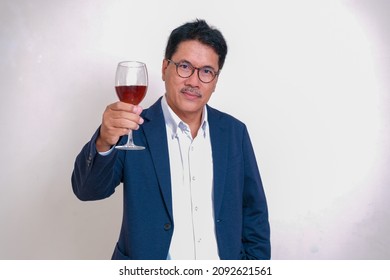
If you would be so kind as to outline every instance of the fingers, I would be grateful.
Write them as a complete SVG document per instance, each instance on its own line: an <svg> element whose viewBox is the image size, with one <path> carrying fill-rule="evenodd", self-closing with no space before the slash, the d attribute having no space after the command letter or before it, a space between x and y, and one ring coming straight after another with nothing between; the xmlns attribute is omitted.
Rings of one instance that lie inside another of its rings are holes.
<svg viewBox="0 0 390 280"><path fill-rule="evenodd" d="M139 128L139 124L140 125L145 121L139 115L139 114L131 112L123 111L117 111L108 109L103 115L103 125L114 128L130 129L135 130Z"/></svg>
<svg viewBox="0 0 390 280"><path fill-rule="evenodd" d="M114 111L120 111L132 113L139 115L140 115L143 109L140 106L126 103L118 101L120 102L118 102L108 105L106 110L108 109Z"/></svg>
<svg viewBox="0 0 390 280"><path fill-rule="evenodd" d="M105 111L103 115L103 123L105 120L105 124L111 127L121 129L130 129L134 130L138 129L143 122L144 121L140 115L142 111L142 107L134 105L121 102L117 102L108 106Z"/></svg>

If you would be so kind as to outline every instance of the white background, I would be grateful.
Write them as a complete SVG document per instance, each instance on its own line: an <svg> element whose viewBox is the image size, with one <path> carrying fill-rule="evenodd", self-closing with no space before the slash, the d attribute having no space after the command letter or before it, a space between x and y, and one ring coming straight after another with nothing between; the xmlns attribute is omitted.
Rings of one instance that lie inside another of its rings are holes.
<svg viewBox="0 0 390 280"><path fill-rule="evenodd" d="M239 118L247 124L257 156L269 204L273 259L390 259L390 213L388 204L390 176L390 55L390 2L386 0L296 0L250 1L106 0L61 1L45 0L0 0L0 7L0 136L1 151L0 174L0 259L109 259L118 236L122 213L121 188L109 199L95 202L80 202L72 193L70 178L75 157L99 125L102 113L107 104L115 101L114 76L117 62L121 60L140 60L148 63L150 86L142 107L148 107L165 91L160 72L167 38L172 29L195 18L203 18L223 32L229 47L226 62L210 104Z"/></svg>

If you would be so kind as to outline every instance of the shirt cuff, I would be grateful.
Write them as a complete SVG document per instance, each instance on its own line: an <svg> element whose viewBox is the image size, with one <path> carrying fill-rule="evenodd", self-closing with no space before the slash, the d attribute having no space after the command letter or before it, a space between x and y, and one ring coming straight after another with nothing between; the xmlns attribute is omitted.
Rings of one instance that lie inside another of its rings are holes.
<svg viewBox="0 0 390 280"><path fill-rule="evenodd" d="M114 148L115 150L115 145L113 145L111 149L107 151L103 152L97 152L102 156L108 156L113 150Z"/></svg>

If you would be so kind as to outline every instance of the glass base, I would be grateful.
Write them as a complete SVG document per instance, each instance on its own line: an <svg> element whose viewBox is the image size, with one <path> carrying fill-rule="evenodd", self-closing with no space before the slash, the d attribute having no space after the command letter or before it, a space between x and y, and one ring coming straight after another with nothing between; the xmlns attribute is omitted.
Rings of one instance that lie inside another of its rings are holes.
<svg viewBox="0 0 390 280"><path fill-rule="evenodd" d="M122 146L115 146L116 149L123 150L142 150L146 148L142 146L132 145L124 145Z"/></svg>

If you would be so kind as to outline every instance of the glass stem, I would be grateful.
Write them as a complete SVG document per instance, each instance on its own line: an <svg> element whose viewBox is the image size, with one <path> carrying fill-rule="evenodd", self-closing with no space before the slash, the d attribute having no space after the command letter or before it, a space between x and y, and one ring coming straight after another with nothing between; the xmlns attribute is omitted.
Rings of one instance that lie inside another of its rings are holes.
<svg viewBox="0 0 390 280"><path fill-rule="evenodd" d="M126 146L134 146L132 131L131 129L128 134L128 137Z"/></svg>

